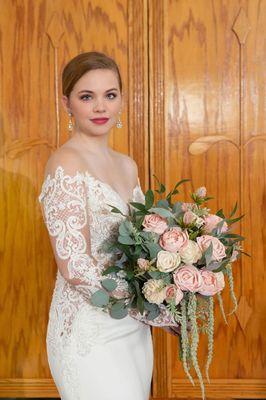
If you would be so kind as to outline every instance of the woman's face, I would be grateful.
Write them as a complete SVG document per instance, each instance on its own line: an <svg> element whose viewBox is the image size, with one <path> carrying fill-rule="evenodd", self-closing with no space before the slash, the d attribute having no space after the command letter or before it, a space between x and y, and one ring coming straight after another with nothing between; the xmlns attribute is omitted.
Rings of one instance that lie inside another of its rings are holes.
<svg viewBox="0 0 266 400"><path fill-rule="evenodd" d="M121 111L122 105L122 96L119 87L118 79L116 74L114 71L106 69L97 69L85 73L75 84L71 93L70 94L69 99L65 96L61 97L66 110L72 112L75 122L75 129L85 133L95 135L100 135L108 133L110 129L114 126L117 120L119 111ZM92 121L95 118L109 118L107 122L103 124L97 124Z"/></svg>

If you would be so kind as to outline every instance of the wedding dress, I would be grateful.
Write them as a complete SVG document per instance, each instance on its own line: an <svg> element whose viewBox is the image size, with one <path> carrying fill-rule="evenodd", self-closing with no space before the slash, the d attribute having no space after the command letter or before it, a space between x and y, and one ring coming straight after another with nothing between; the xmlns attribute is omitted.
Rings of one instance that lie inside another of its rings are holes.
<svg viewBox="0 0 266 400"><path fill-rule="evenodd" d="M153 347L150 326L170 326L176 324L166 308L162 305L160 315L154 321L149 321L137 311L132 311L123 319L114 319L106 312L90 303L90 296L101 287L101 274L107 266L111 265L117 255L103 251L102 246L105 242L112 242L117 237L119 224L125 217L110 211L112 206L119 208L125 216L129 213L128 205L112 187L87 172L80 172L68 165L61 164L57 166L45 179L38 197L58 268L54 290L50 307L46 339L48 360L51 373L62 400L149 400L153 366ZM131 201L145 202L139 181L132 193ZM126 293L126 286L122 279L116 278L118 285L112 294L120 296Z"/></svg>

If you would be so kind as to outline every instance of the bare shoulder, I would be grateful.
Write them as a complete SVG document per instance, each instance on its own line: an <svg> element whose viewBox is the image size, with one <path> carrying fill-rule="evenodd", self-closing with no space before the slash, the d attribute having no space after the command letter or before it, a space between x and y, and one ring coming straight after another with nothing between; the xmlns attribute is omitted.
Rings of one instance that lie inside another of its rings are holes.
<svg viewBox="0 0 266 400"><path fill-rule="evenodd" d="M136 181L138 176L138 167L134 159L127 155L123 153L115 152L116 153L118 158L119 158L119 163L125 174L133 180L131 181Z"/></svg>
<svg viewBox="0 0 266 400"><path fill-rule="evenodd" d="M45 169L45 176L49 175L47 174L53 175L58 167L62 167L65 173L72 175L79 171L80 172L84 172L85 168L82 161L82 157L80 155L77 150L69 147L61 147L55 151L50 157L47 162Z"/></svg>

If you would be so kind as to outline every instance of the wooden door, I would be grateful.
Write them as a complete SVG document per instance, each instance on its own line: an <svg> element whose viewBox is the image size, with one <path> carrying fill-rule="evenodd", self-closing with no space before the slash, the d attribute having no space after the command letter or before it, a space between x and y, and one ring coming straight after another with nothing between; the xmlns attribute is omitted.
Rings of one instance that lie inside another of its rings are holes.
<svg viewBox="0 0 266 400"><path fill-rule="evenodd" d="M125 110L122 115L123 129L114 128L109 144L119 151L133 155L140 167L140 174L143 185L148 185L148 163L147 66L147 3L139 0L114 0L40 1L3 1L0 16L0 79L1 83L0 106L1 112L0 159L0 231L1 235L0 248L1 273L0 286L0 397L54 397L58 395L50 374L45 347L45 339L50 303L55 280L56 267L37 199L43 177L45 163L53 151L68 139L67 118L60 103L61 89L60 75L66 62L79 53L86 51L102 51L115 59L120 67L127 103Z"/></svg>
<svg viewBox="0 0 266 400"><path fill-rule="evenodd" d="M247 399L266 398L265 329L266 300L265 293L265 202L266 122L265 115L266 57L265 46L266 2L253 0L247 1L171 0L151 1L149 3L149 32L150 54L149 60L150 94L151 176L153 172L171 188L179 179L190 178L191 182L184 185L181 196L189 200L189 192L205 184L210 195L216 198L208 203L215 211L223 207L227 216L237 199L239 203L239 215L245 214L243 222L235 226L235 230L247 238L244 247L252 258L244 257L234 268L235 288L239 304L237 313L228 317L229 326L225 325L216 306L215 355L210 371L211 383L205 386L208 398L243 398ZM154 333L156 352L153 393L154 398L196 398L200 396L199 385L193 387L188 380L178 359L176 339L156 329ZM206 355L206 342L202 340L199 358L203 367ZM227 313L233 308L226 290L223 296Z"/></svg>

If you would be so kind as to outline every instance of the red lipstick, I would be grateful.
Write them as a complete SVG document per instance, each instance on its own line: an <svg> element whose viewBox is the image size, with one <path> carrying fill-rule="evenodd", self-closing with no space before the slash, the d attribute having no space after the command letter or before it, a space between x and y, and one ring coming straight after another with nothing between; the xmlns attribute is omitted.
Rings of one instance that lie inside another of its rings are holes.
<svg viewBox="0 0 266 400"><path fill-rule="evenodd" d="M104 124L110 119L108 118L93 118L95 119L91 119L91 121L97 124Z"/></svg>

